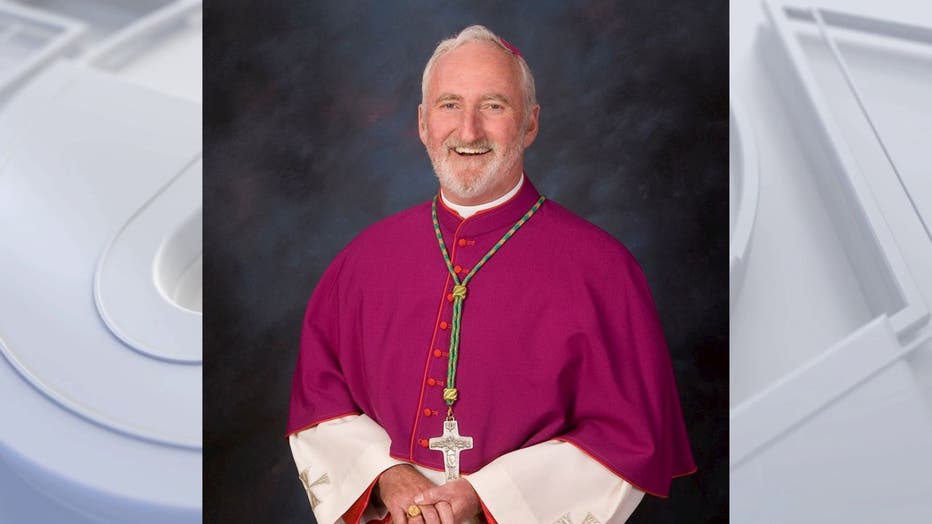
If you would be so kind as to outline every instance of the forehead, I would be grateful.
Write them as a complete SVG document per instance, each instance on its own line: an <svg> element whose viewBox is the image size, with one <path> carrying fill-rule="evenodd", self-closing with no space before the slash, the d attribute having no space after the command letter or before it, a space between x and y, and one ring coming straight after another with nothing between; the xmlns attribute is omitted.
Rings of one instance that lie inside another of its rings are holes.
<svg viewBox="0 0 932 524"><path fill-rule="evenodd" d="M435 63L428 85L428 96L432 97L440 93L451 93L465 96L495 93L514 96L521 89L519 68L508 52L489 42L469 42L440 56Z"/></svg>

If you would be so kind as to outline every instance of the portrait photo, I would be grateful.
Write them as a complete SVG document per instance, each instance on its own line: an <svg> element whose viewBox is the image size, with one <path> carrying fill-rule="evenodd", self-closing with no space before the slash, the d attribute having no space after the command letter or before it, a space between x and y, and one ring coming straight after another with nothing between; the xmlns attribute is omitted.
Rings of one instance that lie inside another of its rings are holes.
<svg viewBox="0 0 932 524"><path fill-rule="evenodd" d="M592 523L725 522L728 511L728 83L727 2L581 0L572 2L209 2L204 5L204 519L209 522L339 522L443 521Z"/></svg>

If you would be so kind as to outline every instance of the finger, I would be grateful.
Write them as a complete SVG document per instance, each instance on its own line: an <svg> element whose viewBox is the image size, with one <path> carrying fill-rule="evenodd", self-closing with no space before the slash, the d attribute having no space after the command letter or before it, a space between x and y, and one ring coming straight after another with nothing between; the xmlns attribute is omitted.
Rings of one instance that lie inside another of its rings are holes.
<svg viewBox="0 0 932 524"><path fill-rule="evenodd" d="M415 505L407 505L401 509L401 514L403 519L401 523L412 524L425 524L425 520L423 514L423 508L419 507ZM415 509L419 510L417 515L413 516L409 513L408 509Z"/></svg>
<svg viewBox="0 0 932 524"><path fill-rule="evenodd" d="M408 524L407 516L404 510L400 508L396 508L390 511L392 524Z"/></svg>
<svg viewBox="0 0 932 524"><path fill-rule="evenodd" d="M416 504L432 505L447 499L446 494L443 490L443 486L437 486L423 491L413 498Z"/></svg>
<svg viewBox="0 0 932 524"><path fill-rule="evenodd" d="M454 517L454 513L451 506L447 501L441 501L435 504L435 508L439 515L441 524L457 524Z"/></svg>
<svg viewBox="0 0 932 524"><path fill-rule="evenodd" d="M420 506L425 524L441 524L440 519L434 507L432 506Z"/></svg>

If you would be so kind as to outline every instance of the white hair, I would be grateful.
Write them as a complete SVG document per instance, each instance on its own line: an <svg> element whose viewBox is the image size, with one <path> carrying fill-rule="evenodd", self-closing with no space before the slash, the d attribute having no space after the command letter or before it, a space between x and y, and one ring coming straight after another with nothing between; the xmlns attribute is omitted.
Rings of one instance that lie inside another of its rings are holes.
<svg viewBox="0 0 932 524"><path fill-rule="evenodd" d="M436 61L440 56L469 42L478 41L483 41L492 43L508 53L519 67L524 98L524 120L528 119L532 108L537 105L535 85L532 73L525 59L504 43L502 38L495 34L485 27L480 25L473 25L464 29L455 36L441 41L437 46L425 67L422 78L422 102L426 104L427 100L427 86Z"/></svg>

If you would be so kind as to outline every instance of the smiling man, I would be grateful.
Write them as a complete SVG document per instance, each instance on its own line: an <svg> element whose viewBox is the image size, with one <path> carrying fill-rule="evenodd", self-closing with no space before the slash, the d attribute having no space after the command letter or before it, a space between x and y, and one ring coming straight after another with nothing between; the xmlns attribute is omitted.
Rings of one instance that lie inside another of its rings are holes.
<svg viewBox="0 0 932 524"><path fill-rule="evenodd" d="M537 135L539 109L534 96L533 78L523 61L518 62L513 55L506 55L500 46L492 45L486 40L470 40L471 35L483 35L480 29L470 27L459 36L466 42L453 49L456 39L442 44L427 65L422 83L423 101L418 110L420 136L427 149L445 197L457 205L474 206L491 202L517 186L522 176L524 149L532 143Z"/></svg>
<svg viewBox="0 0 932 524"><path fill-rule="evenodd" d="M512 523L560 522L613 523L626 521L645 493L666 497L672 478L694 470L669 359L656 312L641 270L629 252L611 236L539 194L524 174L523 152L537 137L540 110L530 69L517 49L479 25L440 43L425 68L418 117L419 131L441 186L435 199L382 221L363 232L338 255L318 283L306 313L292 394L288 436L299 474L318 522L459 523L473 521ZM390 266L371 263L391 254Z"/></svg>

